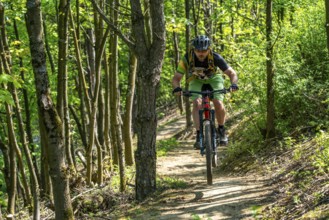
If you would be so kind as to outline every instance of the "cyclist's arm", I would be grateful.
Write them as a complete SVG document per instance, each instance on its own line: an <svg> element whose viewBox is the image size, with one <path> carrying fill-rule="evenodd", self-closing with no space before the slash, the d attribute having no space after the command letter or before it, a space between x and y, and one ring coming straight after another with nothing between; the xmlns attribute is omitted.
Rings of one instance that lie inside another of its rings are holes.
<svg viewBox="0 0 329 220"><path fill-rule="evenodd" d="M236 84L238 83L238 79L237 75L235 71L232 67L229 67L228 69L223 72L228 76L229 76L231 83L232 84Z"/></svg>
<svg viewBox="0 0 329 220"><path fill-rule="evenodd" d="M173 89L178 88L176 87L180 87L180 82L182 78L187 71L187 61L186 56L188 55L185 55L180 61L178 65L177 70L172 79L172 83Z"/></svg>

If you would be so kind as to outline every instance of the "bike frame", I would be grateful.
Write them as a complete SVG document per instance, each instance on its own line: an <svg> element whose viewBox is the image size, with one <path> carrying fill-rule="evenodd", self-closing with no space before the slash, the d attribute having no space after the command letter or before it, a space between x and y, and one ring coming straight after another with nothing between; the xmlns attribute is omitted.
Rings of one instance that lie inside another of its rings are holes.
<svg viewBox="0 0 329 220"><path fill-rule="evenodd" d="M211 108L210 99L211 94L218 93L224 94L230 90L225 89L212 91L208 90L199 92L200 91L186 91L182 94L186 96L190 96L193 94L197 94L202 95L202 109L199 110L200 134L200 153L202 156L206 154L207 179L208 185L212 185L213 181L212 167L217 167L217 150L216 137L217 135L215 123L215 110Z"/></svg>
<svg viewBox="0 0 329 220"><path fill-rule="evenodd" d="M211 108L210 99L210 91L206 90L208 91L204 91L205 93L206 94L202 94L202 109L199 110L199 114L200 134L200 154L203 155L205 154L204 149L205 151L205 146L204 146L203 142L204 136L203 138L204 131L203 133L204 123L210 123L212 128L212 139L214 143L212 144L213 148L213 151L215 151L217 146L216 145L216 132L214 128L215 128L215 110Z"/></svg>
<svg viewBox="0 0 329 220"><path fill-rule="evenodd" d="M212 131L211 130L212 136L212 140L213 152L217 153L216 152L217 145L216 142L216 138L217 134L215 124L215 110L211 108L210 100L210 96L213 94L218 93L225 94L231 90L225 88L221 90L216 90L210 91L212 90L198 91L185 91L184 90L183 95L188 96L192 96L192 94L197 94L202 95L202 109L199 110L199 114L200 134L200 154L203 155L205 154L205 147L203 143L204 136L203 128L205 123L211 123Z"/></svg>

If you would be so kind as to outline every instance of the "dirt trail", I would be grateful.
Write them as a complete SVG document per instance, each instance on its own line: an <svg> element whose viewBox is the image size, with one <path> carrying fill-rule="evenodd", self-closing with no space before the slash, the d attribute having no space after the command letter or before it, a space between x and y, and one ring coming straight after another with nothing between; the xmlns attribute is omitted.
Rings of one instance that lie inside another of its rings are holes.
<svg viewBox="0 0 329 220"><path fill-rule="evenodd" d="M130 219L204 219L210 220L225 219L254 219L258 212L258 207L271 201L270 195L271 191L266 185L266 179L262 177L252 175L235 177L222 174L217 167L214 171L214 182L212 186L206 185L206 173L205 158L200 155L199 151L193 149L193 140L180 141L180 146L168 153L167 157L160 157L157 161L157 174L164 178L167 177L181 179L190 184L187 189L172 190L164 192L158 200L154 201L150 201L143 205L141 213ZM185 122L183 118L173 123L169 123L158 131L158 140L169 138L183 127Z"/></svg>

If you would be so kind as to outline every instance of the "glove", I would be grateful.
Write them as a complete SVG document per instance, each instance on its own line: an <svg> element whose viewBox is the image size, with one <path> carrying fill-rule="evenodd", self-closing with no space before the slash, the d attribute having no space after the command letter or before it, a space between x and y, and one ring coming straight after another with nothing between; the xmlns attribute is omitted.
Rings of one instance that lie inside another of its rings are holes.
<svg viewBox="0 0 329 220"><path fill-rule="evenodd" d="M229 90L231 91L235 91L239 89L238 85L234 83L230 86Z"/></svg>
<svg viewBox="0 0 329 220"><path fill-rule="evenodd" d="M182 90L182 88L180 87L175 87L177 88L173 89L172 94L173 94L177 92L181 92Z"/></svg>

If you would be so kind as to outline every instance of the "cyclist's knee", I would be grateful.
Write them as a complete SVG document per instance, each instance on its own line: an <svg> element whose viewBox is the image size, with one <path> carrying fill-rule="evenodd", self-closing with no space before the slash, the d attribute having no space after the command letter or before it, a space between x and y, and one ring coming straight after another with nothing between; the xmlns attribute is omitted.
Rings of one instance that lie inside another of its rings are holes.
<svg viewBox="0 0 329 220"><path fill-rule="evenodd" d="M193 103L193 107L196 109L201 109L202 107L202 102L201 98L198 98L194 100Z"/></svg>
<svg viewBox="0 0 329 220"><path fill-rule="evenodd" d="M225 110L225 107L223 101L217 99L213 99L213 101L215 108L221 110Z"/></svg>

